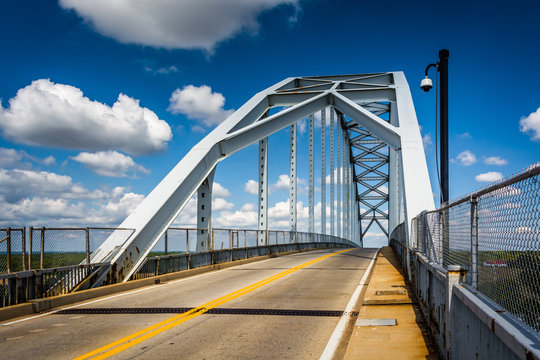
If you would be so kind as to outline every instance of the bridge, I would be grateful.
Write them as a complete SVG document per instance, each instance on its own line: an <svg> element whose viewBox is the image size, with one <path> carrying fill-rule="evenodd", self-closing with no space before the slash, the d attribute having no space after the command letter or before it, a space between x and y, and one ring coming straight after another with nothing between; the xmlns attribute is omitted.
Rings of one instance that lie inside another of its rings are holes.
<svg viewBox="0 0 540 360"><path fill-rule="evenodd" d="M80 359L127 358L354 358L539 359L540 351L539 165L533 165L519 174L435 209L422 140L407 80L402 72L288 78L258 93L195 146L117 228L12 228L0 230L1 278L0 349L7 358L73 358ZM258 144L258 164L251 164L258 172L257 229L219 229L211 226L214 173L221 161L252 144ZM268 161L273 159L267 137L282 130L289 134L289 229L285 231L268 228ZM298 231L297 201L299 165L308 167L308 231ZM194 196L197 204L197 228L174 228L174 221ZM388 239L389 248L373 249L362 247L367 231L375 228ZM297 163L299 122L307 119L307 164ZM320 174L321 214L315 214L315 178ZM61 248L67 238L80 243L78 249ZM315 125L320 126L320 148L316 150ZM320 219L320 232L315 231L315 219ZM320 153L320 164L315 164L316 153Z"/></svg>

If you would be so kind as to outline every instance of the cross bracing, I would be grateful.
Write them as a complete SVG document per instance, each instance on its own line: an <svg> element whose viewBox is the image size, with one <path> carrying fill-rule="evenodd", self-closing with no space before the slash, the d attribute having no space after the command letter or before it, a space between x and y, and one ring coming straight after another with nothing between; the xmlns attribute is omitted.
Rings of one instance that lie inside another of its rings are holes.
<svg viewBox="0 0 540 360"><path fill-rule="evenodd" d="M433 200L421 138L408 85L402 72L298 77L288 78L256 94L188 152L184 157L120 226L136 230L127 241L120 233L113 233L92 255L92 262L110 261L115 267L119 280L127 281L140 265L149 252L194 194L198 193L198 250L203 251L208 245L208 234L210 230L212 185L214 171L220 161L253 143L259 142L259 154L265 157L253 167L262 170L259 174L259 202L260 231L266 230L268 184L266 171L269 148L264 140L281 129L290 128L290 172L292 180L290 189L291 229L295 229L296 169L296 122L330 107L337 114L337 155L335 160L341 170L338 174L336 183L337 199L341 201L337 210L337 233L360 244L369 226L377 224L388 234L405 221L407 235L410 227L410 219L422 210L434 208ZM325 212L321 212L321 228L326 231ZM321 152L326 162L327 145ZM362 228L363 219L372 223ZM263 245L265 238L259 236L258 243ZM314 175L310 168L310 186ZM310 198L310 215L313 203ZM388 186L388 191L383 191L383 186Z"/></svg>

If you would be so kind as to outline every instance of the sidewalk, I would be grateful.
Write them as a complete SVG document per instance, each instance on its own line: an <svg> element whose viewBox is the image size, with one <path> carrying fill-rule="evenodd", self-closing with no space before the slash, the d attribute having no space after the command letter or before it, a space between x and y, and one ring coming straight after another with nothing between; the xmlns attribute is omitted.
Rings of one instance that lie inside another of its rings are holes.
<svg viewBox="0 0 540 360"><path fill-rule="evenodd" d="M349 341L345 356L346 360L359 359L390 359L394 360L405 359L438 359L436 351L432 345L418 308L409 295L409 288L404 279L404 275L401 265L390 247L382 248L376 261L375 267L359 312L358 320Z"/></svg>

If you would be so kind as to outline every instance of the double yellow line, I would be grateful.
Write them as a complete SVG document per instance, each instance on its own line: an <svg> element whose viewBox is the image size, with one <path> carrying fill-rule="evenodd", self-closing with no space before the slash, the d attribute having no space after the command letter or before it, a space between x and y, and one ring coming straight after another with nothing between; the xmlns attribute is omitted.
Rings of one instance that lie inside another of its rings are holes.
<svg viewBox="0 0 540 360"><path fill-rule="evenodd" d="M353 249L346 249L320 257L277 274L236 291L216 299L183 313L141 330L121 339L94 350L76 358L73 360L94 359L104 359L134 346L173 327L181 324L227 302L253 291L269 283L279 279L308 266L335 255L348 251Z"/></svg>

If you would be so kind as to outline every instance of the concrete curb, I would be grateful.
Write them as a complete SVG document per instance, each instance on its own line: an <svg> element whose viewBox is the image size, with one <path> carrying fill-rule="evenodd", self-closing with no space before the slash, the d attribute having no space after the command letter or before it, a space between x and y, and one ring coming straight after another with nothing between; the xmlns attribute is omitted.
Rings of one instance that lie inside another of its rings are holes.
<svg viewBox="0 0 540 360"><path fill-rule="evenodd" d="M322 249L302 249L282 253L265 255L256 257L218 264L211 265L152 277L123 283L109 285L101 287L63 295L48 298L31 300L27 303L0 308L0 322L2 322L42 312L88 300L110 295L139 288L174 280L188 277L204 273L259 261L291 254Z"/></svg>

